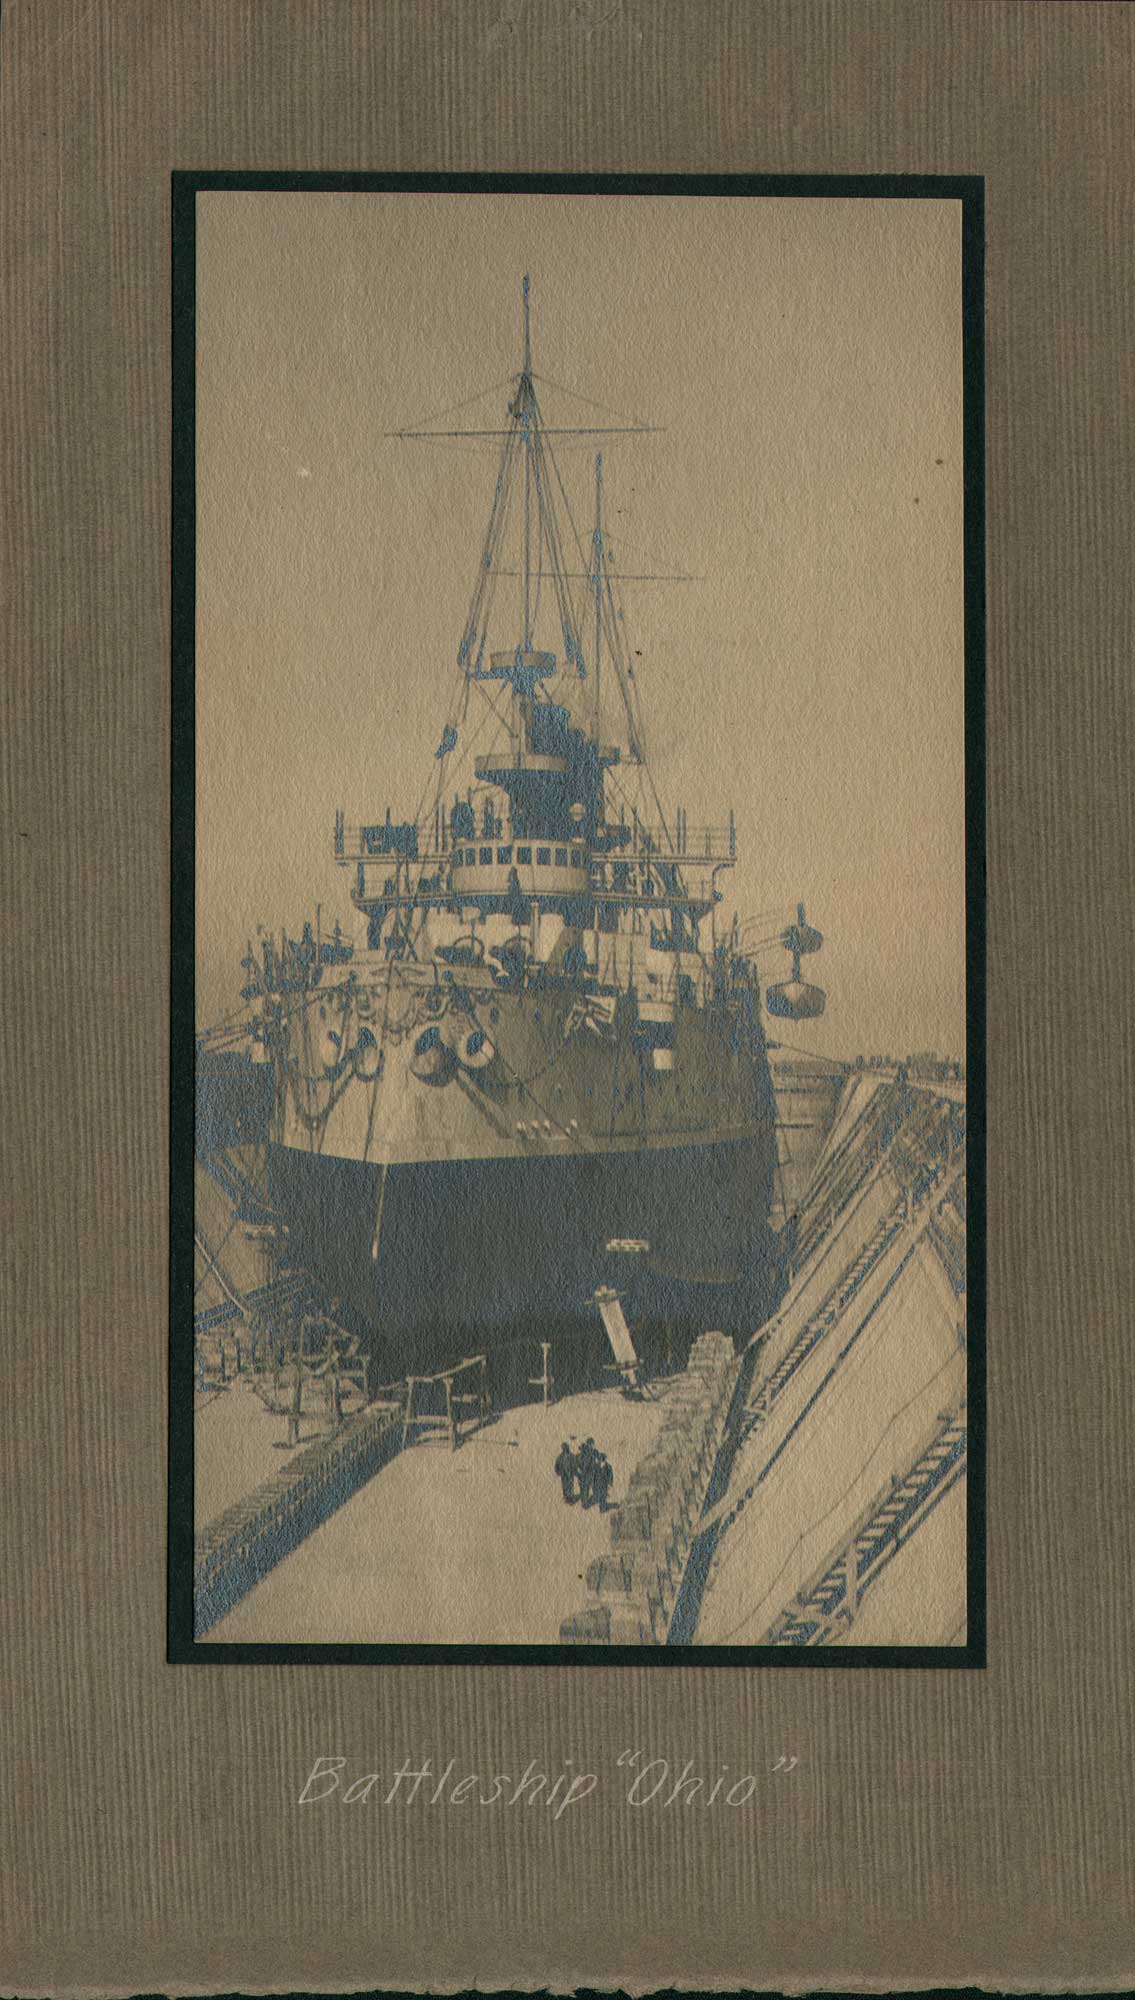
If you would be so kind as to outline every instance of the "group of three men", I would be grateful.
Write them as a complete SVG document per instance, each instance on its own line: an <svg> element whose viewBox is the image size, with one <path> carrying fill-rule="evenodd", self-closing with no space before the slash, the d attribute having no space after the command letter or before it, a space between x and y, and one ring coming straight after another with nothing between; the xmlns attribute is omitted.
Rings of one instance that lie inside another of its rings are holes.
<svg viewBox="0 0 1135 2000"><path fill-rule="evenodd" d="M613 1480L613 1469L605 1454L596 1447L593 1438L588 1437L577 1451L573 1451L569 1442L563 1441L553 1469L560 1478L565 1504L574 1504L577 1496L585 1509L597 1500L602 1513L606 1511L608 1496Z"/></svg>

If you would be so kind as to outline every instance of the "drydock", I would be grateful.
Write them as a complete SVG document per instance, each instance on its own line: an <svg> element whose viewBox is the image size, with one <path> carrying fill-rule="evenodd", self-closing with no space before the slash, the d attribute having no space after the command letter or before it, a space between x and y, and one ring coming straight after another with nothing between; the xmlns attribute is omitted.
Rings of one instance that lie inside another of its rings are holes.
<svg viewBox="0 0 1135 2000"><path fill-rule="evenodd" d="M199 1118L195 1230L195 1630L215 1642L731 1646L964 1645L966 1638L966 1086L947 1070L845 1065L774 1051L778 1159L774 1216L783 1253L775 1309L743 1335L675 1327L645 1354L614 1290L596 1293L593 1342L549 1328L522 1343L528 1372L499 1368L492 1344L433 1374L377 1382L373 1360L289 1256L267 1194L266 1153L230 1122ZM593 1438L614 1469L606 1506L565 1506L553 1465L562 1442Z"/></svg>

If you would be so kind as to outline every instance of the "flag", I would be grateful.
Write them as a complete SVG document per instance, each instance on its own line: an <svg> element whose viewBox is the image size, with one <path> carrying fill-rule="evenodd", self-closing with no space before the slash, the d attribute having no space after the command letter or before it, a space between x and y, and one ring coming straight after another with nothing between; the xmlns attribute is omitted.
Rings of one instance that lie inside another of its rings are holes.
<svg viewBox="0 0 1135 2000"><path fill-rule="evenodd" d="M458 738L457 728L447 724L444 730L440 745L435 755L439 759L447 755L456 745Z"/></svg>

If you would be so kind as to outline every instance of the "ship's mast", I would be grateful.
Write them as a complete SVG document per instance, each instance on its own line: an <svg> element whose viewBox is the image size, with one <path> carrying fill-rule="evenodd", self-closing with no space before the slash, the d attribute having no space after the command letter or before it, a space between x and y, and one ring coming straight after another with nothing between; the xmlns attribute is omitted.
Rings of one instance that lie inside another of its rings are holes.
<svg viewBox="0 0 1135 2000"><path fill-rule="evenodd" d="M524 360L519 400L525 451L525 491L524 514L525 550L524 565L524 647L526 654L531 648L531 548L532 404L530 314L529 300L530 278L527 272L523 280Z"/></svg>
<svg viewBox="0 0 1135 2000"><path fill-rule="evenodd" d="M539 410L532 361L530 275L522 280L523 363L504 428L400 430L389 434L400 438L501 438L502 446L495 491L471 603L456 658L467 684L500 679L512 684L508 728L518 746L538 685L556 669L554 653L537 651L535 623L540 613L540 587L546 575L555 591L563 641L563 660L582 682L588 674L570 585L577 576L596 589L597 633L607 621L608 649L628 711L632 753L641 762L641 741L619 653L619 641L598 501L596 569L568 570L552 488L558 485L570 523L570 509L549 443L552 437L584 438L649 432L655 427L635 423L546 427ZM522 576L522 630L519 644L485 657L491 599L497 577ZM502 566L509 500L521 450L524 456L523 565L514 571ZM596 741L601 731L597 686L593 707ZM601 463L597 465L597 484L601 484Z"/></svg>
<svg viewBox="0 0 1135 2000"><path fill-rule="evenodd" d="M596 476L596 507L594 541L595 644L594 665L594 696L593 739L598 744L601 734L600 693L601 658L602 596L602 523L601 514L602 492L602 454L597 454L595 462Z"/></svg>

